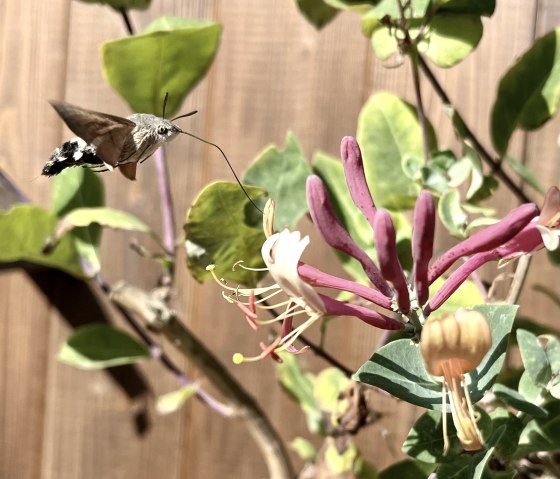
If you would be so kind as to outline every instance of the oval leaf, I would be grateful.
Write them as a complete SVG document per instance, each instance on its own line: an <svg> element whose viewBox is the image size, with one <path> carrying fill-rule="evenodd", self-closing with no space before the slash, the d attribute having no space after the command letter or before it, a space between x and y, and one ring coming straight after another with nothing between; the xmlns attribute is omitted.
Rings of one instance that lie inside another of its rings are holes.
<svg viewBox="0 0 560 479"><path fill-rule="evenodd" d="M530 376L533 382L539 385L545 386L552 376L552 372L549 360L544 347L533 333L522 329L517 329L517 339L521 355L526 371Z"/></svg>
<svg viewBox="0 0 560 479"><path fill-rule="evenodd" d="M560 29L556 29L536 41L532 46L510 70L504 75L499 84L497 95L491 114L491 135L494 146L500 155L505 154L512 134L516 128L531 130L537 128L547 121L556 113L560 99Z"/></svg>
<svg viewBox="0 0 560 479"><path fill-rule="evenodd" d="M43 253L50 253L56 248L59 242L64 235L75 228L80 227L87 227L94 224L109 228L140 232L150 234L158 244L162 244L160 239L157 236L149 227L136 217L123 211L102 207L95 208L80 208L73 210L59 220L54 233L46 241L43 248Z"/></svg>
<svg viewBox="0 0 560 479"><path fill-rule="evenodd" d="M530 402L523 397L520 393L502 384L494 384L493 391L496 397L508 405L519 411L523 412L536 417L544 417L548 415L547 411L539 407L532 402Z"/></svg>
<svg viewBox="0 0 560 479"><path fill-rule="evenodd" d="M81 264L80 257L76 249L75 242L69 237L63 238L55 252L50 255L42 254L44 240L55 228L58 218L52 213L35 206L27 205L17 205L6 213L0 214L0 263L10 263L20 261L25 261L62 270L76 277L83 278L87 276Z"/></svg>
<svg viewBox="0 0 560 479"><path fill-rule="evenodd" d="M294 230L300 218L308 212L306 197L306 181L312 170L304 158L301 148L292 132L288 132L286 139L286 145L283 151L272 145L260 153L244 175L243 182L266 189L270 198L276 201L275 218L275 225L277 230L287 227Z"/></svg>
<svg viewBox="0 0 560 479"><path fill-rule="evenodd" d="M262 217L249 201L237 183L220 181L210 184L200 193L188 213L184 227L186 234L187 265L196 281L204 281L212 276L205 268L213 263L218 277L242 283L249 286L255 285L261 274L238 267L232 271L232 267L241 260L246 267L262 268L264 264L260 251L265 238L262 228ZM245 186L247 193L255 200L265 194L264 190L255 187Z"/></svg>
<svg viewBox="0 0 560 479"><path fill-rule="evenodd" d="M392 342L381 348L354 374L353 379L378 387L401 399L413 404L429 409L441 410L441 383L426 372L419 348L408 339L400 339ZM508 337L512 327L517 307L508 305L481 305L473 308L486 316L492 328L492 347L479 366L470 373L471 379L469 390L473 402L479 401L487 390L491 387L503 364L506 350Z"/></svg>
<svg viewBox="0 0 560 479"><path fill-rule="evenodd" d="M65 170L54 178L52 194L52 210L60 217L77 208L86 207L100 207L104 205L104 188L102 182L97 174L85 168L73 168ZM100 264L98 248L101 237L101 227L95 223L87 227L75 229L70 234L74 240L76 248L83 261L89 265L88 269L93 273L100 271Z"/></svg>
<svg viewBox="0 0 560 479"><path fill-rule="evenodd" d="M437 14L432 18L426 37L419 44L419 49L424 52L431 61L438 66L444 68L448 68L453 66L460 62L476 48L482 36L483 28L482 22L479 16L473 15Z"/></svg>
<svg viewBox="0 0 560 479"><path fill-rule="evenodd" d="M142 359L150 357L148 350L129 335L106 324L91 324L78 328L73 334L62 346L58 354L58 360L81 369L98 369L134 363Z"/></svg>
<svg viewBox="0 0 560 479"><path fill-rule="evenodd" d="M459 191L455 189L450 189L443 194L438 203L438 215L443 224L449 232L451 234L456 237L463 238L465 234L465 230L467 226L467 216L464 212L461 206L461 201Z"/></svg>
<svg viewBox="0 0 560 479"><path fill-rule="evenodd" d="M297 0L298 6L301 12L310 23L318 29L320 29L332 20L339 11L322 0Z"/></svg>
<svg viewBox="0 0 560 479"><path fill-rule="evenodd" d="M221 25L212 22L177 19L171 20L167 18L148 28L146 33L108 42L102 45L102 60L104 73L109 83L128 103L134 111L161 115L162 103L165 93L169 93L167 109L169 115L176 113L184 98L204 76L213 61L219 45L221 30Z"/></svg>
<svg viewBox="0 0 560 479"><path fill-rule="evenodd" d="M362 151L366 177L372 191L372 196L378 206L394 210L412 208L419 192L419 186L405 175L401 166L406 156L423 157L422 136L417 117L416 109L403 100L389 93L380 93L371 97L361 111L358 122L357 138ZM431 150L436 147L436 139L431 125L429 125L429 138Z"/></svg>

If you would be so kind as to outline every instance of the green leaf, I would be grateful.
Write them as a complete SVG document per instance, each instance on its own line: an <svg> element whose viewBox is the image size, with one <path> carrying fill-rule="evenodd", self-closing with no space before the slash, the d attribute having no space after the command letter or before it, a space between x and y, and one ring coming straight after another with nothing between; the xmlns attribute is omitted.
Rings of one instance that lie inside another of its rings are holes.
<svg viewBox="0 0 560 479"><path fill-rule="evenodd" d="M476 48L482 36L483 28L480 17L476 15L468 15L448 14L442 13L434 16L429 24L429 28L425 37L419 44L419 50L423 52L430 60L438 66L444 68L448 68L453 66L460 62Z"/></svg>
<svg viewBox="0 0 560 479"><path fill-rule="evenodd" d="M97 174L85 168L71 168L54 177L52 193L52 211L60 217L77 208L86 207L99 207L104 205L104 188L102 182ZM98 248L101 237L101 229L99 225L94 224L87 227L73 230L70 234L74 239L76 248L83 261L89 265L88 269L93 273L100 270L99 253Z"/></svg>
<svg viewBox="0 0 560 479"><path fill-rule="evenodd" d="M277 230L287 227L294 230L298 222L308 211L306 196L306 179L312 172L293 133L288 132L286 139L286 145L284 150L280 150L274 145L269 146L260 153L246 172L243 179L244 183L263 188L276 203L275 216L275 225Z"/></svg>
<svg viewBox="0 0 560 479"><path fill-rule="evenodd" d="M369 11L379 0L323 0L326 4L334 8L341 10L350 10L354 11L358 13L365 13Z"/></svg>
<svg viewBox="0 0 560 479"><path fill-rule="evenodd" d="M149 234L157 243L161 245L161 241L155 233L144 223L133 215L122 211L104 207L98 207L96 208L78 208L71 211L60 219L57 224L54 233L47 240L43 250L46 252L50 252L56 248L62 237L75 228L84 227L88 227L93 224L115 229L140 232Z"/></svg>
<svg viewBox="0 0 560 479"><path fill-rule="evenodd" d="M331 21L335 17L339 10L329 5L322 0L297 0L298 7L307 20L318 29L320 29Z"/></svg>
<svg viewBox="0 0 560 479"><path fill-rule="evenodd" d="M507 150L510 139L515 129L519 128L530 130L537 128L547 121L556 113L560 99L560 29L556 29L537 40L531 47L502 78L499 84L497 96L491 113L491 135L494 146L500 155L504 155Z"/></svg>
<svg viewBox="0 0 560 479"><path fill-rule="evenodd" d="M413 460L408 459L393 464L388 467L379 473L379 479L426 479L435 469L435 464L428 464Z"/></svg>
<svg viewBox="0 0 560 479"><path fill-rule="evenodd" d="M495 0L438 0L436 3L438 12L446 12L464 14L468 14L486 16L490 16L494 13L495 7Z"/></svg>
<svg viewBox="0 0 560 479"><path fill-rule="evenodd" d="M316 402L314 394L314 387L315 377L311 374L304 372L301 368L298 360L296 356L291 354L280 354L284 362L277 366L277 376L279 381L282 386L298 403L303 412L306 414L308 429L315 434L321 434L324 428L321 412Z"/></svg>
<svg viewBox="0 0 560 479"><path fill-rule="evenodd" d="M217 277L239 282L253 287L263 274L238 267L232 271L233 266L241 260L246 267L262 268L264 264L260 251L265 238L262 228L262 215L255 215L255 208L249 201L237 183L219 181L206 186L196 199L187 214L186 222L184 226L186 237L187 266L195 279L200 282L212 277L205 267L214 264ZM255 201L266 193L260 188L246 186L246 191Z"/></svg>
<svg viewBox="0 0 560 479"><path fill-rule="evenodd" d="M519 380L518 390L523 397L528 400L536 403L541 401L545 391L544 385L538 384L534 382L530 375L528 371L524 371L521 376Z"/></svg>
<svg viewBox="0 0 560 479"><path fill-rule="evenodd" d="M378 93L370 98L361 111L358 122L357 138L362 151L367 180L377 206L395 210L412 208L420 189L418 185L404 174L402 166L404 160L407 156L418 157L423 157L422 135L415 108L403 100L389 93ZM436 148L436 138L432 127L428 124L428 137L431 150Z"/></svg>
<svg viewBox="0 0 560 479"><path fill-rule="evenodd" d="M58 218L52 213L33 205L17 205L5 213L0 214L0 263L10 263L20 261L25 261L62 270L76 277L84 278L86 275L81 265L80 257L76 249L75 242L69 237L63 239L54 253L47 255L42 254L45 239L55 228Z"/></svg>
<svg viewBox="0 0 560 479"><path fill-rule="evenodd" d="M103 70L108 82L128 103L134 111L161 115L164 93L169 92L167 107L168 116L175 114L186 96L204 76L212 63L219 45L221 32L221 25L209 21L180 19L169 17L165 17L156 21L147 28L146 33L103 43L101 50Z"/></svg>
<svg viewBox="0 0 560 479"><path fill-rule="evenodd" d="M552 373L549 361L544 348L537 337L528 331L517 329L517 339L523 363L527 372L530 376L533 382L543 386L547 384L551 377Z"/></svg>
<svg viewBox="0 0 560 479"><path fill-rule="evenodd" d="M411 429L402 447L403 452L416 460L436 465L439 462L449 461L453 457L461 453L462 449L458 440L450 441L450 449L445 457L443 454L444 445L442 421L442 413L439 411L427 411L417 420ZM451 427L451 416L448 416L448 423ZM450 431L448 431L448 437L451 437ZM455 433L452 437L457 437Z"/></svg>
<svg viewBox="0 0 560 479"><path fill-rule="evenodd" d="M289 447L296 452L296 453L303 461L308 462L314 462L316 457L316 450L314 446L307 440L301 437L296 437L289 443Z"/></svg>
<svg viewBox="0 0 560 479"><path fill-rule="evenodd" d="M413 404L429 409L441 410L441 383L428 373L425 369L422 357L418 346L407 339L401 339L392 342L381 348L354 374L353 379L378 387L401 399ZM491 387L503 364L506 352L508 335L511 330L517 307L509 305L481 305L471 308L482 313L488 320L492 329L492 348L475 370L470 372L471 380L469 386L469 390L473 403L479 401L487 390Z"/></svg>
<svg viewBox="0 0 560 479"><path fill-rule="evenodd" d="M464 238L468 218L461 206L461 198L458 190L454 189L449 189L442 195L438 204L438 214L440 219L450 234L460 238Z"/></svg>
<svg viewBox="0 0 560 479"><path fill-rule="evenodd" d="M81 369L101 369L116 366L135 363L142 359L150 357L148 350L129 335L106 324L101 323L86 325L78 328L62 346L58 354L58 360Z"/></svg>
<svg viewBox="0 0 560 479"><path fill-rule="evenodd" d="M150 4L150 0L81 0L82 2L87 3L96 3L105 4L117 10L128 9L138 9L145 10Z"/></svg>
<svg viewBox="0 0 560 479"><path fill-rule="evenodd" d="M352 442L350 442L340 451L332 437L328 437L325 441L324 456L324 463L326 466L329 473L328 476L333 477L347 475L353 470L355 462L359 459L359 452L356 445Z"/></svg>
<svg viewBox="0 0 560 479"><path fill-rule="evenodd" d="M544 195L546 192L544 188L535 174L525 165L509 155L505 155L504 159L514 172L529 185L534 189Z"/></svg>
<svg viewBox="0 0 560 479"><path fill-rule="evenodd" d="M156 404L156 409L159 414L168 414L176 411L180 409L186 401L195 395L198 389L197 385L188 385L190 386L185 386L175 391L170 392L158 397Z"/></svg>
<svg viewBox="0 0 560 479"><path fill-rule="evenodd" d="M496 446L498 450L499 457L504 458L511 458L515 453L517 449L520 435L524 428L524 423L520 418L503 408L498 408L490 413L493 429L496 430L504 426L506 428L504 433Z"/></svg>
<svg viewBox="0 0 560 479"><path fill-rule="evenodd" d="M530 421L526 426L521 435L519 443L519 448L515 455L516 458L523 457L532 452L549 451L560 451L560 401L555 400L544 406L548 412L548 416L544 418L536 418Z"/></svg>
<svg viewBox="0 0 560 479"><path fill-rule="evenodd" d="M443 464L438 468L437 475L437 479L482 479L486 466L491 458L496 445L500 440L504 433L506 428L503 426L495 431L486 442L486 449L472 455L463 455L458 457L455 461Z"/></svg>
<svg viewBox="0 0 560 479"><path fill-rule="evenodd" d="M494 384L493 391L496 397L515 409L521 412L537 417L543 417L547 415L547 412L533 403L525 399L521 394L514 390L501 384Z"/></svg>
<svg viewBox="0 0 560 479"><path fill-rule="evenodd" d="M402 16L400 10L398 3L393 0L378 0L374 2L375 6L373 10L376 16L380 19L387 15L394 19L398 19ZM431 0L411 0L407 13L413 18L417 19L424 16Z"/></svg>
<svg viewBox="0 0 560 479"><path fill-rule="evenodd" d="M322 370L316 377L314 383L313 394L317 405L321 411L333 413L344 413L348 404L341 404L340 395L344 390L352 381L338 368L333 367Z"/></svg>

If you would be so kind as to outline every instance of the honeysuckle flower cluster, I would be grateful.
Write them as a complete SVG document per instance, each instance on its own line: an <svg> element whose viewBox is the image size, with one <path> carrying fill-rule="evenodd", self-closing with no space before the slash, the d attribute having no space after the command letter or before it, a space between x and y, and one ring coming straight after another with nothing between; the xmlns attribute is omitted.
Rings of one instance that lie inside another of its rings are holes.
<svg viewBox="0 0 560 479"><path fill-rule="evenodd" d="M221 283L232 292L224 297L238 305L253 328L281 320L283 324L281 335L271 344L261 344L262 353L251 358L239 354L234 357L236 363L272 356L275 360L279 351L300 352L294 346L294 342L303 331L325 316L353 316L373 326L388 330L408 329L417 330L431 314L439 308L475 270L490 261L508 261L524 254L529 254L544 247L555 248L559 245L560 191L554 187L549 190L541 216L535 204L524 204L514 209L500 221L479 231L450 249L432 262L436 212L433 198L428 191L420 192L413 215L412 253L414 265L412 273L406 274L398 258L395 227L388 211L376 207L366 180L360 149L354 138L344 137L341 144L341 154L346 181L353 202L371 225L378 259L378 264L355 242L336 216L325 185L319 176L311 175L307 181L307 201L313 222L325 241L332 247L358 261L370 282L366 285L328 274L300 260L310 240L296 231L285 230L273 233L273 206L269 205L264 220L266 239L261 252L267 268L275 283L270 286L255 288L231 288ZM369 307L338 300L317 291L317 287L349 292L369 303ZM430 298L429 289L431 284L445 273L460 259L466 259L444 282L441 288ZM283 311L268 321L259 319L258 310L279 310ZM282 292L289 298L273 304L274 297ZM294 323L299 317L304 318L297 327Z"/></svg>

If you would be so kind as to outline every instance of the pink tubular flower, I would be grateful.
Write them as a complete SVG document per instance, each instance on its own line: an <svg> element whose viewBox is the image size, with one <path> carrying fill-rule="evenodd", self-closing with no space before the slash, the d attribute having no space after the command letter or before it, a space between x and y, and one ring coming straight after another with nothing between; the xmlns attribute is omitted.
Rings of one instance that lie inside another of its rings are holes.
<svg viewBox="0 0 560 479"><path fill-rule="evenodd" d="M230 301L238 304L251 326L266 324L282 320L282 335L269 345L261 345L262 353L253 357L246 357L238 353L234 355L234 362L238 363L257 360L270 356L274 359L279 359L278 353L282 351L299 352L293 345L298 336L314 323L326 316L354 316L373 326L390 330L403 329L405 324L368 308L343 302L319 293L314 289L314 285L328 286L337 289L346 289L350 282L324 273L301 262L300 258L309 243L309 237L301 237L300 231L290 231L286 229L267 238L261 249L262 256L267 268L275 283L270 286L252 289L232 288L215 278L221 286L231 291L232 295L224 297ZM273 310L277 308L285 308L283 312L272 319L262 321L257 318L256 309ZM389 308L390 304L386 297L372 290L369 295L357 285L356 294L361 293L370 299L378 299ZM289 299L269 305L269 301L281 292L285 293ZM304 316L303 323L293 328L293 319L298 316ZM255 295L263 296L259 300L255 300ZM208 268L213 274L213 267Z"/></svg>
<svg viewBox="0 0 560 479"><path fill-rule="evenodd" d="M237 354L234 360L238 362L258 359L268 356L278 359L277 353L282 351L299 352L292 344L304 330L326 316L354 316L369 324L386 330L405 329L413 331L444 303L475 270L490 261L507 261L523 254L529 254L544 247L554 249L560 245L560 190L553 188L549 190L541 216L537 218L538 210L534 204L524 204L514 209L500 221L479 231L450 249L432 263L436 213L433 199L429 191L421 191L414 210L412 242L413 271L408 273L403 270L397 252L396 233L392 218L386 210L376 208L367 183L359 146L353 138L345 137L341 144L341 155L346 179L351 198L372 228L379 265L353 240L336 215L325 185L319 176L311 175L307 181L307 197L311 218L326 243L358 261L370 283L366 285L325 273L314 267L301 261L301 257L310 240L296 231L284 230L278 233L272 233L274 205L267 206L263 223L268 237L262 247L262 256L275 283L271 286L249 289L224 287L232 292L226 299L238 304L252 328L282 320L282 335L269 345L262 345L263 352L252 359ZM335 299L317 291L316 287L349 292L371 305L357 305ZM433 297L429 299L429 286L461 258L466 258L465 262L450 275ZM285 308L271 320L259 320L257 310ZM287 300L269 306L269 301L282 291L287 296ZM296 319L303 316L303 320L298 326L294 326Z"/></svg>

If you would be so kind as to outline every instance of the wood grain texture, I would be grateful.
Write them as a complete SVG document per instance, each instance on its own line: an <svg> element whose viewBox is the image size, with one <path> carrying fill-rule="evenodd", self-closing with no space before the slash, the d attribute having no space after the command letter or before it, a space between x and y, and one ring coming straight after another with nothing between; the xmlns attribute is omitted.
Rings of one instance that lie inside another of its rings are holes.
<svg viewBox="0 0 560 479"><path fill-rule="evenodd" d="M154 414L154 398L177 387L175 380L154 361L108 373L78 371L55 361L58 348L76 324L100 319L125 327L109 305L95 306L90 291L63 275L43 274L36 278L17 270L0 272L0 477L24 479L109 479L266 477L266 466L242 423L221 418L196 401L189 402L180 412L163 418ZM309 160L318 149L337 156L341 136L355 134L359 109L371 94L385 89L414 101L409 66L389 70L373 56L368 41L361 35L358 16L343 13L319 33L302 18L293 0L154 0L149 10L130 14L138 32L161 14L216 20L224 25L221 47L209 74L186 100L182 110L199 109L199 115L180 121L185 129L221 145L239 173L270 143L283 147L287 130L293 130ZM0 165L32 201L48 206L51 182L37 176L45 158L69 134L46 101L50 99L66 100L84 107L125 116L129 108L104 81L99 62L99 44L126 35L119 15L106 7L74 1L0 0ZM485 21L485 33L478 50L456 68L435 72L469 124L490 149L489 116L499 78L532 41L559 23L560 15L555 1L532 2L500 0L494 18ZM228 365L234 352L251 354L259 349L257 339L231 306L221 301L219 288L213 284L199 285L179 266L173 302L189 327ZM179 229L187 210L204 184L217 179L233 180L217 151L192 139L179 138L166 149ZM233 374L258 398L286 442L298 435L309 437L303 415L276 383L273 363L230 367ZM385 415L381 422L362 432L359 439L364 455L380 468L402 457L399 446L421 410L378 394L378 408ZM124 182L118 173L103 175L108 205L137 215L158 231L161 227L154 162L148 160L139 170L137 183ZM136 257L127 246L133 235L106 232L102 247L104 274L109 282L125 279L149 290L158 280L157 266ZM532 134L515 133L510 152L534 168L545 185L559 184L557 119L541 130ZM326 346L341 361L354 369L372 355L380 333L352 319L340 319L330 326ZM422 82L424 101L442 146L457 146L448 120L429 84ZM306 219L301 228L313 238L308 258L315 265L327 262L326 271L342 274L333 256ZM531 305L531 315L544 322L552 322L550 302L528 289L522 300ZM557 273L541 256L534 263L529 280L557 285ZM517 203L505 189L494 202L501 214ZM304 366L317 373L326 364L309 353L301 358ZM49 302L71 297L76 299L61 311ZM200 375L180 358L173 357L195 379ZM445 235L439 234L438 252L453 242ZM174 354L170 345L163 344L165 351ZM317 341L318 331L309 333Z"/></svg>

